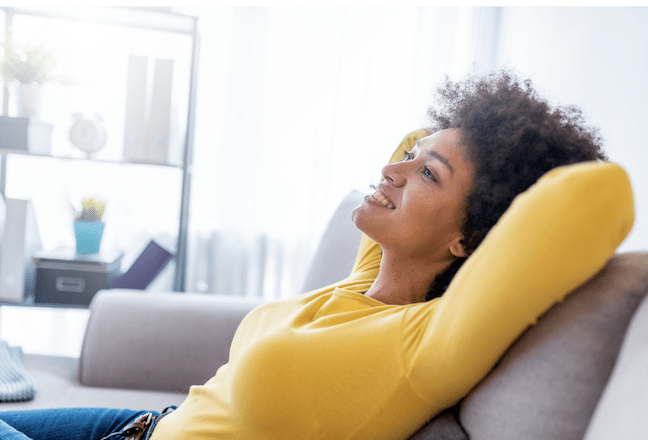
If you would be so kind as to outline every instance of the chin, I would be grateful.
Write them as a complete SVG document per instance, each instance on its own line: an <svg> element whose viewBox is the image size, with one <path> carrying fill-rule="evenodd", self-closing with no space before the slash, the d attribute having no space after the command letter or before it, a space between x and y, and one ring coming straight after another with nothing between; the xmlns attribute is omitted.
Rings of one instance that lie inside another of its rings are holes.
<svg viewBox="0 0 648 440"><path fill-rule="evenodd" d="M366 207L364 203L353 210L351 214L351 218L357 228L366 235L373 239L371 232L371 228L366 223L366 214L365 209Z"/></svg>
<svg viewBox="0 0 648 440"><path fill-rule="evenodd" d="M364 232L362 228L359 224L360 223L361 225L362 221L363 213L363 208L365 208L364 203L353 209L353 210L351 214L351 218L357 228Z"/></svg>
<svg viewBox="0 0 648 440"><path fill-rule="evenodd" d="M386 231L386 227L384 215L381 214L383 208L377 207L368 202L368 197L366 197L362 204L361 204L352 211L351 217L357 229L380 245Z"/></svg>

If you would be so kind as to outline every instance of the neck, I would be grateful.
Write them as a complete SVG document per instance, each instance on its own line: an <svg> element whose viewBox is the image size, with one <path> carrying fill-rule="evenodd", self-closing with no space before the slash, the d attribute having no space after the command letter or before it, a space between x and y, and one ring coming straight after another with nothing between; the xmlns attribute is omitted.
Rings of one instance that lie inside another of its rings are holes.
<svg viewBox="0 0 648 440"><path fill-rule="evenodd" d="M384 252L382 259L379 273L374 283L365 295L386 304L397 305L425 302L426 296L436 276L442 273L453 261L437 261L433 262L425 261L405 262L401 259L393 258Z"/></svg>

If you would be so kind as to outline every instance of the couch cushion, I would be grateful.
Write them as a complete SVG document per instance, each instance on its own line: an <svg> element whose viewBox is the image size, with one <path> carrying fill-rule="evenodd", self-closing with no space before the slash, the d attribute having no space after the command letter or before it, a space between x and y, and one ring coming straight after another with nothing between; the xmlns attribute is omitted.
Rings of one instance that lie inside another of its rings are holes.
<svg viewBox="0 0 648 440"><path fill-rule="evenodd" d="M186 391L190 386L204 383L214 376L218 368L227 362L232 339L239 324L246 314L259 304L263 303L263 299L221 295L142 291L123 289L109 289L97 293L91 304L91 314L86 331L79 366L79 380L82 384L90 386L167 391Z"/></svg>
<svg viewBox="0 0 648 440"><path fill-rule="evenodd" d="M142 391L82 386L77 379L79 360L74 358L28 354L24 354L22 359L25 366L34 379L37 391L35 399L30 401L0 404L0 411L45 408L74 407L103 407L126 408L137 410L154 410L159 411L170 405L179 405L186 397L186 393L152 391Z"/></svg>
<svg viewBox="0 0 648 440"><path fill-rule="evenodd" d="M456 406L441 413L429 422L408 440L468 440L468 437L466 433L459 424L456 417L457 406Z"/></svg>
<svg viewBox="0 0 648 440"><path fill-rule="evenodd" d="M528 329L509 350L490 374L465 398L460 410L460 421L472 440L489 439L510 440L539 439L581 439L613 367L628 322L648 287L648 254L623 254L614 256L597 275L547 312L536 325Z"/></svg>
<svg viewBox="0 0 648 440"><path fill-rule="evenodd" d="M597 406L585 436L585 440L607 440L615 438L624 439L648 439L648 424L646 420L646 413L648 409L648 381L646 372L648 368L648 297L646 297L633 317L627 332L611 377Z"/></svg>

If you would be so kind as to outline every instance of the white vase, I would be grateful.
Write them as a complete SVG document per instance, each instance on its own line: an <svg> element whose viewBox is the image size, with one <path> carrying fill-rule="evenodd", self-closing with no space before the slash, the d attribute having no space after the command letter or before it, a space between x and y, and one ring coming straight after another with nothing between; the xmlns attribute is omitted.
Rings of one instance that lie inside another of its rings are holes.
<svg viewBox="0 0 648 440"><path fill-rule="evenodd" d="M32 83L20 83L17 88L16 99L16 112L18 117L27 117L36 116L39 114L40 106L40 93L41 91L38 83L34 82Z"/></svg>

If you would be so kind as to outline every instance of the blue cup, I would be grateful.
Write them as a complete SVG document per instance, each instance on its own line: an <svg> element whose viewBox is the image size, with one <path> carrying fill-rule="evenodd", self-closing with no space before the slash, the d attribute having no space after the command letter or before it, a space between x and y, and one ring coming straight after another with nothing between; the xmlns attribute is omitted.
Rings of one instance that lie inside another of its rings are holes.
<svg viewBox="0 0 648 440"><path fill-rule="evenodd" d="M94 254L99 253L101 241L105 224L101 222L82 221L78 220L74 222L74 226L76 241L76 252L79 254Z"/></svg>

